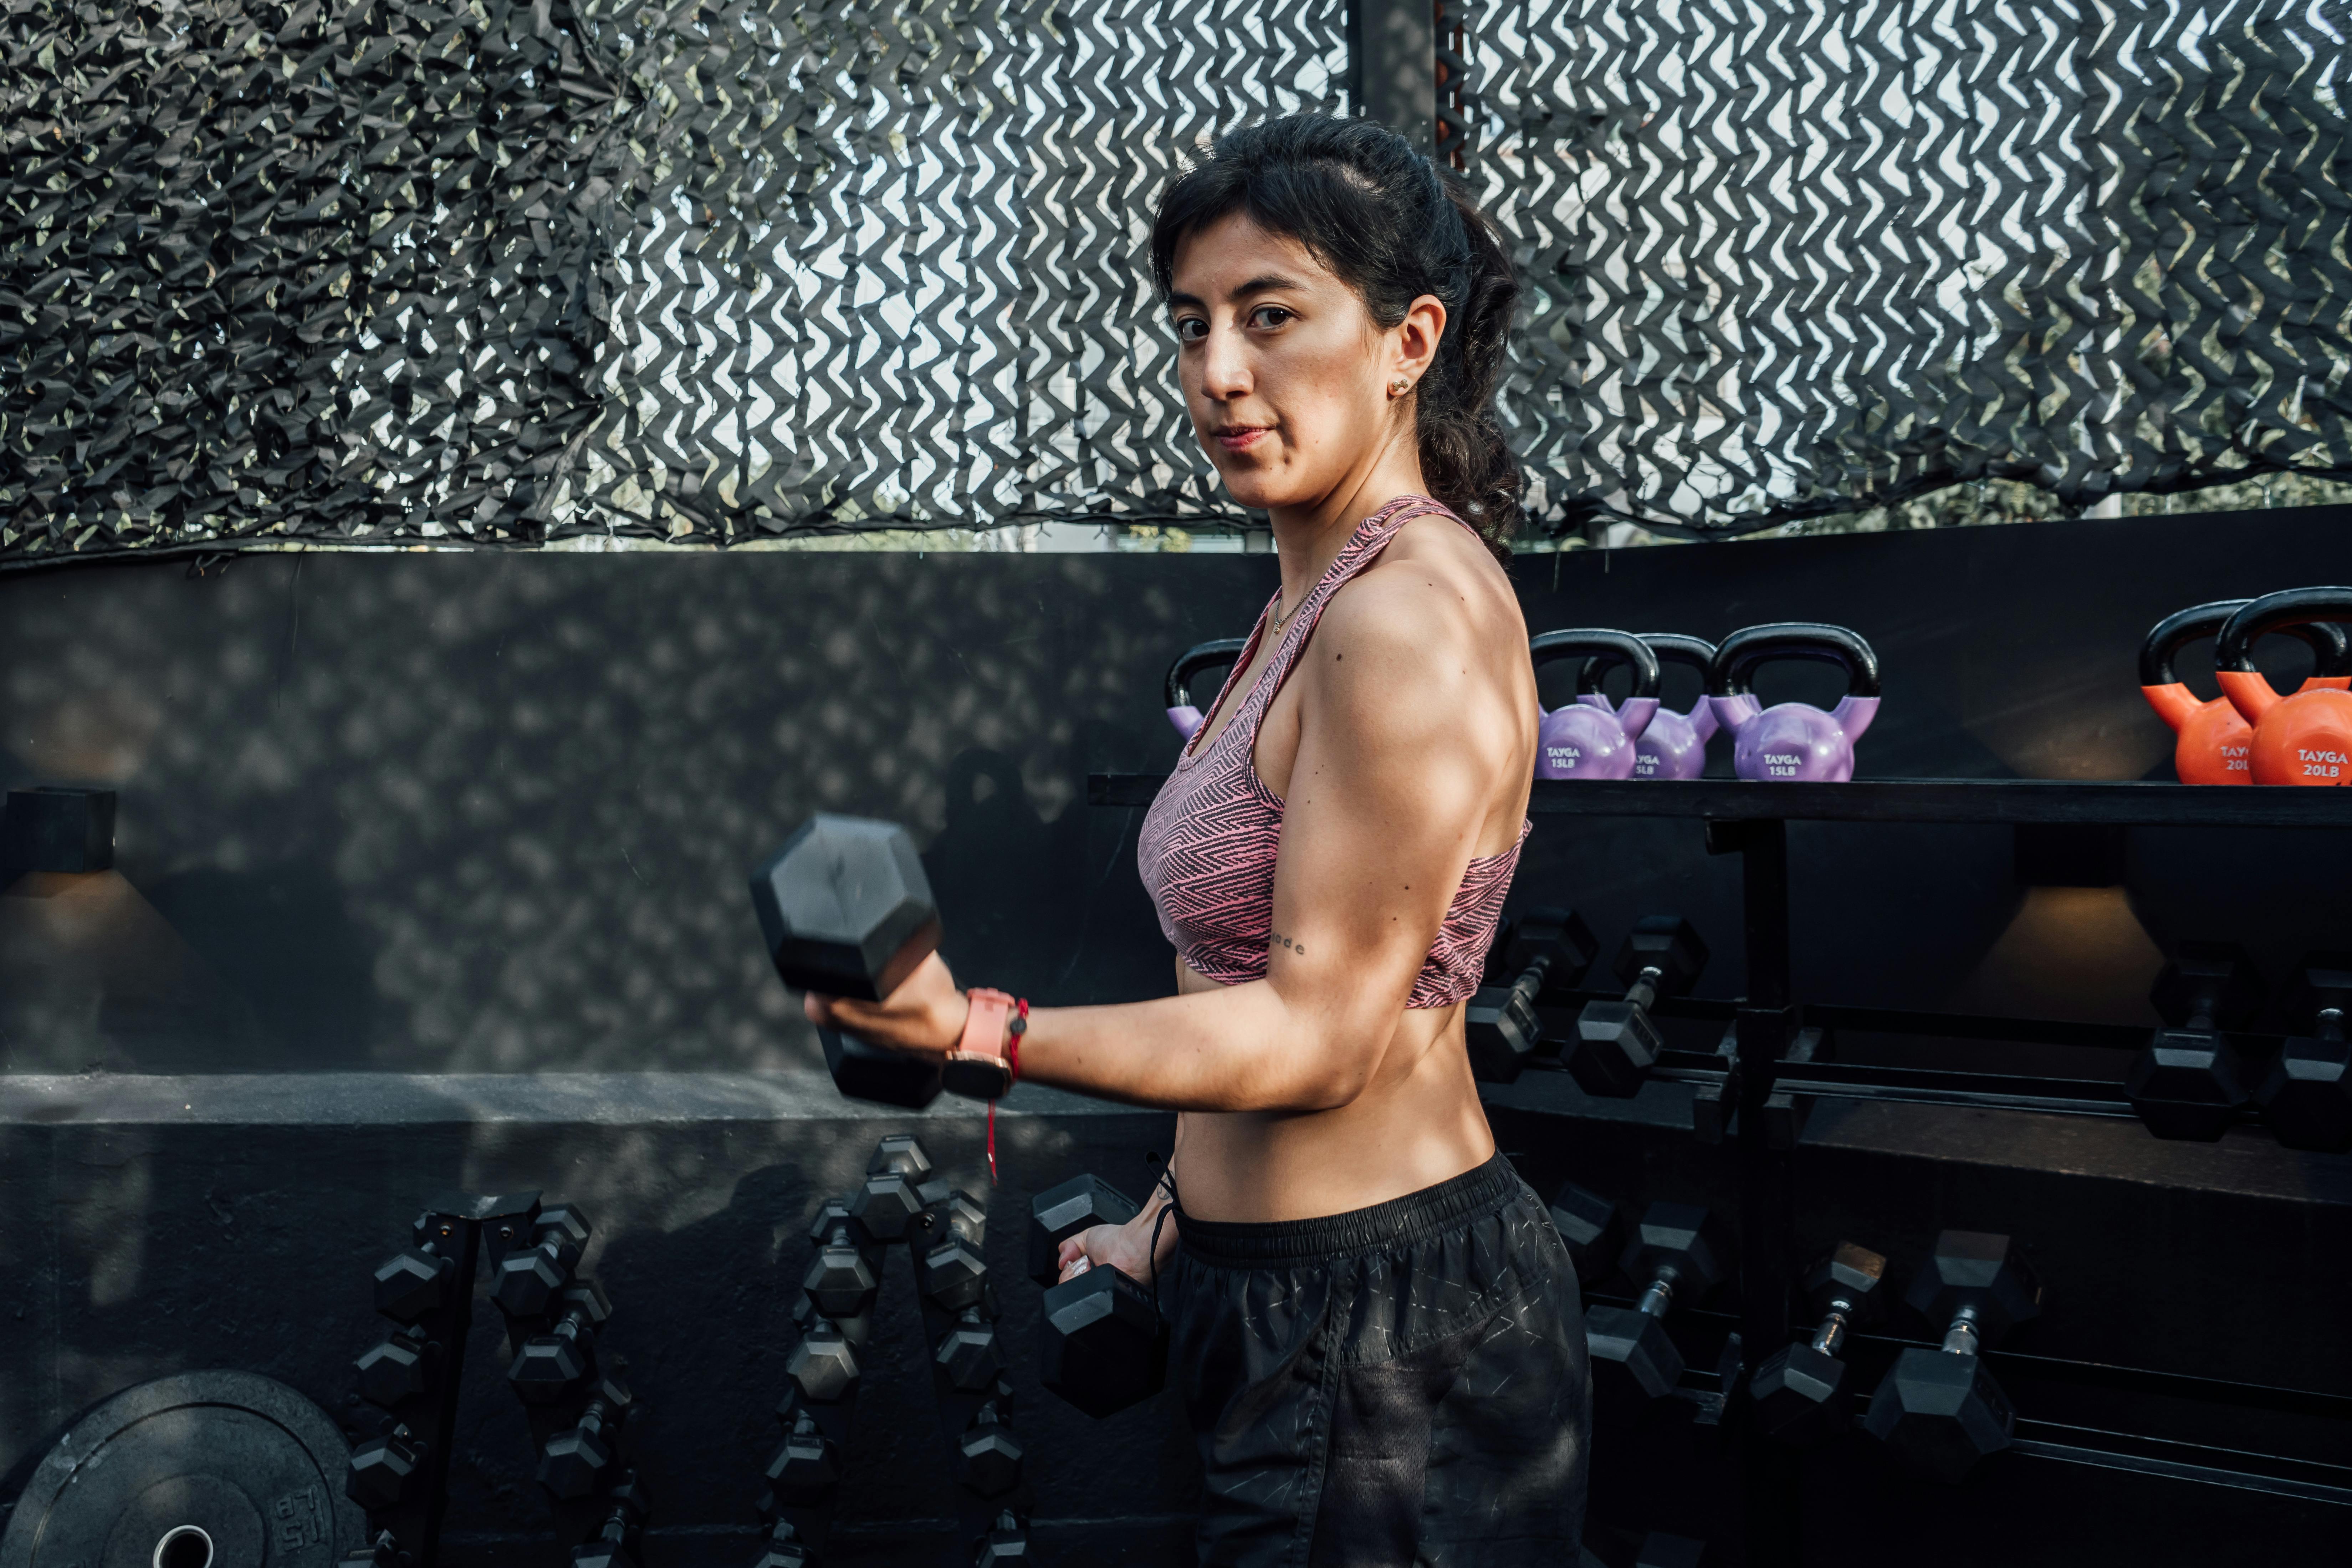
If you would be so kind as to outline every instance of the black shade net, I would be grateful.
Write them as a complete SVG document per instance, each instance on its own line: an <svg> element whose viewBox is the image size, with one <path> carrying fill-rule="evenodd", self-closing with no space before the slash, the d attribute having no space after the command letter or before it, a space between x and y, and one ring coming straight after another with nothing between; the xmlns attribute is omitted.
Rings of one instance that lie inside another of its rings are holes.
<svg viewBox="0 0 2352 1568"><path fill-rule="evenodd" d="M0 558L273 538L523 544L609 533L730 545L778 533L979 526L1045 519L1240 522L1189 434L1143 259L1151 202L1171 172L1219 129L1274 112L1347 110L1344 4L947 4L304 3L0 0ZM2177 490L2272 469L2352 477L2345 422L2352 330L2342 59L2352 0L2110 9L2074 0L1842 4L1445 0L1448 148L1513 238L1531 291L1505 407L1539 533L1620 517L1687 533L1730 533L1989 477L2030 479L2075 507L2120 490Z"/></svg>

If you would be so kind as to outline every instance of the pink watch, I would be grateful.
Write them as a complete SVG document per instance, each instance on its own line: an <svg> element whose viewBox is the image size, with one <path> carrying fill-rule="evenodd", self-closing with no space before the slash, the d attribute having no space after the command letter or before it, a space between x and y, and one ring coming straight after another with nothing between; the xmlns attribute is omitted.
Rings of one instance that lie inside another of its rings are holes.
<svg viewBox="0 0 2352 1568"><path fill-rule="evenodd" d="M1018 1076L1018 1044L1026 1024L1027 1003L1004 992L986 987L972 987L968 993L969 1012L957 1047L947 1055L942 1071L943 1088L962 1097L994 1101L1010 1090Z"/></svg>

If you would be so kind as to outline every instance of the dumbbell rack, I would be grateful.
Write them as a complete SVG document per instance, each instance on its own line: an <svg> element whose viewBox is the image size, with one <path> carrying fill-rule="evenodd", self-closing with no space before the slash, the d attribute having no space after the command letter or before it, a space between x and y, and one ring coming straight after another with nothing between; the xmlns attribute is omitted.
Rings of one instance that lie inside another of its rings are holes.
<svg viewBox="0 0 2352 1568"><path fill-rule="evenodd" d="M886 1175L892 1169L883 1155L892 1142L908 1145L919 1168L908 1175L923 1206L908 1223L904 1237L919 1288L919 1307L941 1436L951 1451L978 1429L982 1405L993 1407L999 1429L1016 1455L1010 1484L982 1494L968 1475L955 1489L957 1531L947 1559L959 1566L976 1562L982 1568L1026 1560L1027 1519L1033 1490L1020 1476L1019 1446L1012 1427L1012 1388L1000 1373L990 1391L960 1387L946 1366L945 1346L960 1326L959 1314L943 1307L926 1282L926 1253L950 1237L950 1206L960 1199L984 1216L985 1205L933 1173L929 1157L910 1135L895 1134L883 1140L868 1167L868 1177ZM824 1568L841 1486L837 1473L816 1487L800 1487L778 1479L761 1500L760 1512L771 1536L754 1568ZM848 1343L853 1360L866 1356L880 1304L881 1263L891 1243L873 1237L849 1214L852 1200L845 1196L824 1205L811 1228L812 1242L829 1223L845 1223L874 1270L875 1292L862 1320L828 1318L804 1285L794 1308L795 1330L803 1341L819 1323L830 1324ZM842 1395L814 1400L790 1378L776 1410L789 1447L795 1423L804 1412L835 1452L836 1472L850 1452L859 1378ZM971 1309L992 1326L1000 1315L993 1287L982 1263L978 1299ZM785 1454L780 1449L768 1472L778 1478ZM966 1237L974 1252L985 1250L982 1235Z"/></svg>
<svg viewBox="0 0 2352 1568"><path fill-rule="evenodd" d="M2021 1075L1934 1071L1788 1059L1803 1026L1838 1025L1892 1032L2137 1047L2145 1030L1798 1005L1791 993L1787 825L1790 821L2112 828L2127 826L2352 828L2352 790L2198 786L2162 783L2008 780L1869 780L1831 784L1703 781L1534 781L1530 816L1677 818L1701 822L1709 853L1741 856L1747 994L1737 1004L1664 1000L1660 1016L1724 1017L1737 1044L1731 1058L1669 1050L1653 1076L1690 1080L1724 1096L1726 1121L1734 1111L1742 1259L1738 1312L1727 1326L1758 1358L1792 1335L1794 1138L1774 1138L1774 1097L1877 1099L2078 1115L2132 1116L2118 1086ZM1800 1556L1799 1455L1740 1424L1745 1546L1750 1568L1796 1568ZM1992 1360L2023 1362L2072 1381L2352 1418L2352 1398L2011 1354ZM1089 805L1139 808L1152 804L1164 774L1092 774L1087 781ZM2352 1490L2312 1481L2303 1490L2349 1503Z"/></svg>
<svg viewBox="0 0 2352 1568"><path fill-rule="evenodd" d="M367 1510L367 1542L345 1560L345 1568L435 1568L480 1264L494 1277L509 1255L527 1248L542 1205L538 1191L501 1195L451 1193L436 1197L411 1227L412 1247L451 1264L436 1304L411 1323L394 1319L422 1350L414 1388L389 1405L362 1406L378 1412L385 1429L355 1448L347 1489ZM617 1510L625 1513L631 1540L643 1522L644 1497L618 1448L613 1464L589 1496L569 1500L549 1498L559 1542L567 1552L595 1542L598 1525ZM597 1376L592 1340L589 1374L559 1402L524 1405L537 1459L552 1436L570 1427L593 1394ZM510 1357L551 1319L552 1313L520 1318L501 1306ZM396 1495L371 1495L392 1475L400 1479ZM590 1284L575 1264L563 1271L565 1284Z"/></svg>

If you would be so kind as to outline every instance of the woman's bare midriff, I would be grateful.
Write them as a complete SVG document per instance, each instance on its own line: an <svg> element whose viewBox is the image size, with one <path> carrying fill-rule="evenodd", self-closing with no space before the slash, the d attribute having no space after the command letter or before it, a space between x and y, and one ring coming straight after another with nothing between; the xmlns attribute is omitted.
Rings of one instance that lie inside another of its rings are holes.
<svg viewBox="0 0 2352 1568"><path fill-rule="evenodd" d="M1371 1206L1446 1181L1490 1160L1496 1148L1471 1075L1463 1037L1463 1005L1405 1012L1374 1082L1344 1108L1313 1112L1183 1112L1180 1117L1176 1175L1185 1214L1210 1221L1255 1222L1311 1218ZM1189 994L1218 985L1178 961L1179 991Z"/></svg>

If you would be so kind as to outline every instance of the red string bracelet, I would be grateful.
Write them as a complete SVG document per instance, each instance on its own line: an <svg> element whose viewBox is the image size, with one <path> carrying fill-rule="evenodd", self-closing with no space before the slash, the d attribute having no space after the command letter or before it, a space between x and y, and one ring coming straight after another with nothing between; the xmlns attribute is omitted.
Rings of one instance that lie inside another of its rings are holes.
<svg viewBox="0 0 2352 1568"><path fill-rule="evenodd" d="M1019 1045L1027 1026L1030 1003L1024 998L1013 998L1013 1012L1007 1022L1007 1035L1003 1052L1008 1075L1007 1087L1019 1079ZM998 1175L995 1148L996 1101L993 1098L989 1101L986 1135L986 1150L992 1185L996 1183Z"/></svg>

